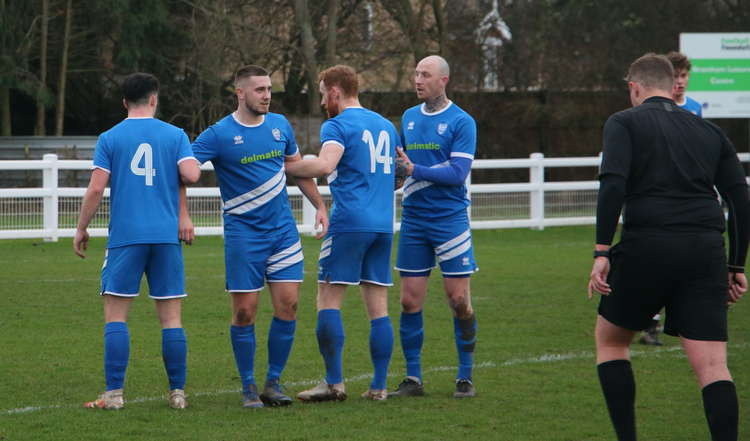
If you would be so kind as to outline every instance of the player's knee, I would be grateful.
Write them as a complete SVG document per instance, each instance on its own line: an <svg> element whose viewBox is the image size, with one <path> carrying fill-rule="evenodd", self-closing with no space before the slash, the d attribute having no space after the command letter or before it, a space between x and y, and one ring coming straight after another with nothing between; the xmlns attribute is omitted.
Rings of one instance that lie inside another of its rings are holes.
<svg viewBox="0 0 750 441"><path fill-rule="evenodd" d="M401 307L403 312L412 313L420 311L422 308L422 304L418 300L413 297L409 296L401 296Z"/></svg>
<svg viewBox="0 0 750 441"><path fill-rule="evenodd" d="M449 293L448 298L449 304L455 313L458 318L468 318L473 314L473 310L470 303L469 299L468 292L459 292L455 293Z"/></svg>
<svg viewBox="0 0 750 441"><path fill-rule="evenodd" d="M276 316L284 320L294 320L296 317L296 312L298 307L298 303L296 299L283 299L279 304L275 313Z"/></svg>
<svg viewBox="0 0 750 441"><path fill-rule="evenodd" d="M240 308L235 311L234 316L234 321L236 325L241 326L246 326L252 324L254 321L255 315L255 311L251 308Z"/></svg>

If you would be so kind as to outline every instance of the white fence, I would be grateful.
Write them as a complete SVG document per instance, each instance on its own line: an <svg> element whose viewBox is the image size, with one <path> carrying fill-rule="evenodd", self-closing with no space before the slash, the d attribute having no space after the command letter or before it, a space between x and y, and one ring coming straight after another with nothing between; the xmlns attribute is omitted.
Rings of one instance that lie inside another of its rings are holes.
<svg viewBox="0 0 750 441"><path fill-rule="evenodd" d="M595 223L596 196L599 184L595 179L600 157L545 158L541 153L534 153L527 159L474 160L472 170L493 169L527 169L529 182L478 184L471 184L471 174L468 179L472 201L470 212L472 229L488 229L524 227L542 229L548 226L579 225ZM40 160L18 160L0 161L0 171L11 170L42 172L42 188L14 188L0 189L0 238L42 238L54 242L60 237L73 237L85 188L58 186L60 171L89 171L92 165L91 160L59 160L56 154L47 154ZM215 187L189 187L187 195L190 212L198 235L218 235L223 232L219 189ZM292 208L301 233L310 233L313 229L314 209L295 186L289 186L288 191ZM592 181L545 181L545 169L572 167L592 167ZM107 188L100 209L88 229L92 236L106 236L109 211L109 192ZM328 186L319 186L321 194L330 202L330 192ZM739 154L741 162L750 162L750 153ZM395 228L399 228L400 210L396 210ZM213 170L211 163L202 165L203 170ZM400 206L401 190L397 194L397 207Z"/></svg>

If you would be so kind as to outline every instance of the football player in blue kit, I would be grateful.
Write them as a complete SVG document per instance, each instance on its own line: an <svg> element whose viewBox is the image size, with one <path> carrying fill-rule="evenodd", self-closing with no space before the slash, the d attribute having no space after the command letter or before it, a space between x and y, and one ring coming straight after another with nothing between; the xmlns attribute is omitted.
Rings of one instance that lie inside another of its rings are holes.
<svg viewBox="0 0 750 441"><path fill-rule="evenodd" d="M185 393L187 344L181 321L181 299L186 296L182 253L178 235L178 218L181 206L180 184L196 183L201 173L184 130L154 118L157 106L159 82L152 74L136 73L125 78L122 87L127 118L99 136L95 150L92 175L83 200L73 246L76 254L84 259L89 237L87 229L100 204L106 185L110 184L110 217L108 242L101 277L101 294L104 300L104 364L106 391L96 400L86 403L88 408L120 409L124 406L123 389L129 354L129 335L127 319L132 300L139 295L140 284L144 271L148 280L150 297L156 300L155 305L162 328L162 354L170 385L169 406L179 409L186 407Z"/></svg>
<svg viewBox="0 0 750 441"><path fill-rule="evenodd" d="M437 258L443 277L443 286L453 313L455 338L459 363L454 398L474 397L475 393L472 377L473 356L477 326L470 295L470 275L478 269L474 258L468 212L470 202L465 181L470 171L476 148L476 125L474 119L446 97L446 86L449 80L449 65L443 58L432 55L418 62L415 73L416 96L425 102L405 111L402 117L401 140L405 150L398 150L399 175L407 176L403 186L403 210L396 269L400 271L402 312L400 320L400 339L407 366L407 375L392 396L420 396L424 394L420 358L424 334L422 311L427 294L428 278Z"/></svg>
<svg viewBox="0 0 750 441"><path fill-rule="evenodd" d="M287 170L291 175L306 177L327 177L333 199L330 228L320 250L317 306L318 312L316 333L320 352L324 359L326 374L324 381L313 388L299 393L298 398L303 401L345 400L346 396L343 374L342 354L345 337L340 309L348 285L359 285L371 324L369 344L374 373L369 389L361 395L369 400L383 400L387 398L386 379L393 346L393 330L387 308L387 290L392 284L390 261L393 234L395 169L394 159L398 136L393 124L378 114L362 107L359 102L357 73L349 66L337 65L323 71L319 75L322 104L330 118L321 125L321 149L318 158L290 163Z"/></svg>
<svg viewBox="0 0 750 441"><path fill-rule="evenodd" d="M242 405L247 408L288 405L293 401L282 392L279 381L293 345L300 283L303 279L303 257L302 246L287 196L285 167L302 159L291 126L284 116L269 112L271 97L271 79L268 72L260 66L249 65L237 70L234 82L238 103L237 110L203 131L193 144L193 151L200 162L212 161L217 176L223 204L225 251L226 289L232 297L232 317L230 334L234 355L242 386ZM259 293L263 289L265 280L268 284L274 313L268 334L268 369L263 390L259 395L254 376L254 356L256 347L255 324ZM316 208L316 228L322 228L318 238L324 236L328 226L327 210L313 179L297 179L298 187Z"/></svg>
<svg viewBox="0 0 750 441"><path fill-rule="evenodd" d="M686 95L690 77L691 63L685 55L679 52L671 51L666 56L672 64L675 72L675 82L673 90L673 99L678 106L694 114L699 117L702 117L702 107L700 103Z"/></svg>

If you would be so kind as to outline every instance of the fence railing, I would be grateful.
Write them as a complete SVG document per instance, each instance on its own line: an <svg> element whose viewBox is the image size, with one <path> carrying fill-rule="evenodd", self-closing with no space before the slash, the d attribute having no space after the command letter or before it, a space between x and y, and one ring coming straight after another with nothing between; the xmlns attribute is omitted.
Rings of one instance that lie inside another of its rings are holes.
<svg viewBox="0 0 750 441"><path fill-rule="evenodd" d="M470 175L467 180L472 200L470 215L472 228L479 229L514 228L523 227L538 229L553 226L591 224L595 222L596 197L599 185L598 181L545 181L545 170L556 168L585 167L599 167L600 157L545 158L541 153L534 153L529 158L515 159L475 160L471 170L494 169L528 169L528 182L472 184ZM0 171L17 170L42 173L42 188L0 188L0 239L15 238L43 238L48 241L56 241L61 237L70 237L74 235L81 202L86 189L82 187L59 187L59 171L91 170L91 160L61 160L54 154L47 154L40 160L16 160L0 161ZM214 187L189 187L187 191L189 209L198 235L218 235L223 233L219 188ZM287 190L300 233L312 233L315 211L296 186L289 186ZM106 189L100 209L87 231L93 236L106 236L109 212L109 189ZM399 229L401 190L396 193L396 209L395 229ZM328 186L319 186L321 194L330 203L330 192ZM750 162L750 153L739 154L742 162ZM213 166L208 162L201 167L205 171L213 170Z"/></svg>

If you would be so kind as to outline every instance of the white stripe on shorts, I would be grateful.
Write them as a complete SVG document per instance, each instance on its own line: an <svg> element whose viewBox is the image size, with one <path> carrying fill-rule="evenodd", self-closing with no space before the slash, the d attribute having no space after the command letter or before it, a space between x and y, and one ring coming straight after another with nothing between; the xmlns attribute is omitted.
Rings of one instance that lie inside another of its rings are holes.
<svg viewBox="0 0 750 441"><path fill-rule="evenodd" d="M269 257L266 262L269 265L277 262L301 250L301 242L298 240L296 243L289 247L274 255Z"/></svg>
<svg viewBox="0 0 750 441"><path fill-rule="evenodd" d="M453 258L462 254L467 251L471 248L471 241L467 239L467 241L460 245L445 253L441 254L437 256L439 261L442 262Z"/></svg>
<svg viewBox="0 0 750 441"><path fill-rule="evenodd" d="M464 241L471 236L471 230L467 230L458 236L454 238L435 248L435 253L440 254L454 247L460 243Z"/></svg>
<svg viewBox="0 0 750 441"><path fill-rule="evenodd" d="M293 255L275 263L275 264L271 265L266 268L266 272L270 274L276 272L293 265L303 260L303 255L300 248L300 251Z"/></svg>

